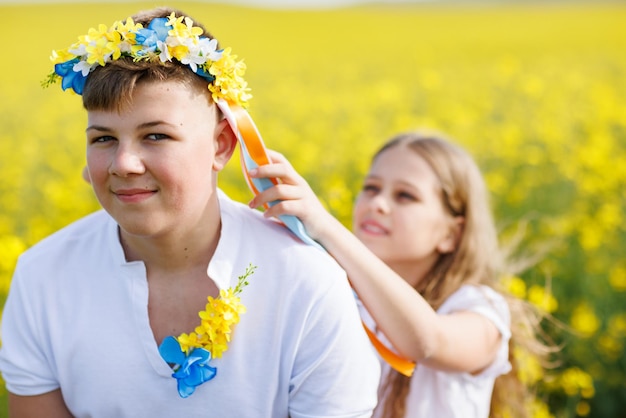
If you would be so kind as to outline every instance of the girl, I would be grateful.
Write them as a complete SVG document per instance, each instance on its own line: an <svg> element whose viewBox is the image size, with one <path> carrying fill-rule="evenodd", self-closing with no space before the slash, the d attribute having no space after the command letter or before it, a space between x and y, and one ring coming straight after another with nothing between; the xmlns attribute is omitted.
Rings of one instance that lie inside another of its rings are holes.
<svg viewBox="0 0 626 418"><path fill-rule="evenodd" d="M462 149L442 137L408 132L393 138L376 153L354 208L353 234L326 210L307 183L279 153L271 152L273 164L260 167L252 177L278 177L282 182L257 196L249 203L252 208L274 201L280 201L265 212L266 217L290 214L300 217L311 237L323 245L345 269L358 296L373 319L378 336L392 345L400 355L418 363L411 378L406 377L387 366L380 387L380 398L375 417L488 417L504 410L493 387L506 387L509 407L517 389L517 399L523 400L523 388L514 373L509 373L514 365L509 350L511 335L511 311L519 309L521 301L507 301L504 292L497 291L499 274L502 270L495 226L489 207L487 190L480 172L472 158ZM515 338L534 339L534 334L520 333L515 328ZM524 406L510 407L523 413Z"/></svg>

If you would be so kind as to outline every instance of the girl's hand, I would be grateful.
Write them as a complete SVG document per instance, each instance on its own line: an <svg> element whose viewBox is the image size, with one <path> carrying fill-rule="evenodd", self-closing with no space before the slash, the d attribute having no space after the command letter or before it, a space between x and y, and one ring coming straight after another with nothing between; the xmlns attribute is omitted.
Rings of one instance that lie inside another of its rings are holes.
<svg viewBox="0 0 626 418"><path fill-rule="evenodd" d="M275 201L278 202L264 212L265 217L278 217L282 215L292 215L298 217L303 223L307 232L313 239L318 240L322 237L324 224L328 217L332 217L326 210L305 179L299 175L286 158L281 154L272 150L268 150L268 155L273 164L263 165L249 172L252 178L274 178L278 180L278 184L260 193L249 202L250 208L257 208Z"/></svg>

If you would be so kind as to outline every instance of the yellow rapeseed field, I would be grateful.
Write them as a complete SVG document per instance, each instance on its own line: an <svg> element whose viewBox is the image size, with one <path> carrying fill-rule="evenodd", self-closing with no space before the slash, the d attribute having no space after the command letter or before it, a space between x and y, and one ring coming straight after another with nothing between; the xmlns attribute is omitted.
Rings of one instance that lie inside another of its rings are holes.
<svg viewBox="0 0 626 418"><path fill-rule="evenodd" d="M546 251L536 265L519 277L508 278L510 289L553 315L563 326L548 330L563 347L557 368L545 371L523 353L517 353L528 381L539 385L539 399L531 408L535 417L616 417L626 408L626 226L626 5L614 2L483 5L439 5L432 3L396 6L368 6L325 11L272 11L203 3L174 1L169 4L181 8L206 25L217 38L248 64L247 77L254 97L249 108L268 146L286 154L339 218L349 225L352 201L374 150L394 133L425 127L447 132L474 155L485 173L504 241L521 231L524 254ZM48 58L52 49L65 48L98 22L109 25L152 3L0 5L2 52L0 75L0 305L7 293L17 255L41 238L98 207L88 185L83 182L85 116L78 97L62 91L58 85L43 91L39 84L51 69ZM225 191L246 202L250 197L236 157L220 178Z"/></svg>

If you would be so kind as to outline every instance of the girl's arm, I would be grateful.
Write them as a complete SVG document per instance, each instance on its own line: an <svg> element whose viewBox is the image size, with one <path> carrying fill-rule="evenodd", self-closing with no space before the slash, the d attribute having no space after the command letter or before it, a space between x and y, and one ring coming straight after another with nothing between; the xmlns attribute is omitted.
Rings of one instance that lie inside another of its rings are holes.
<svg viewBox="0 0 626 418"><path fill-rule="evenodd" d="M489 365L495 357L501 337L495 325L482 315L471 312L461 312L448 315L438 315L420 294L375 255L341 223L326 210L304 178L299 175L282 155L273 151L268 151L273 164L262 166L250 173L252 177L260 178L269 177L279 178L280 183L261 193L250 202L249 206L255 208L273 201L281 201L264 212L265 217L277 217L286 213L300 218L310 236L321 244L345 270L353 286L380 329L403 357L443 370L477 372Z"/></svg>

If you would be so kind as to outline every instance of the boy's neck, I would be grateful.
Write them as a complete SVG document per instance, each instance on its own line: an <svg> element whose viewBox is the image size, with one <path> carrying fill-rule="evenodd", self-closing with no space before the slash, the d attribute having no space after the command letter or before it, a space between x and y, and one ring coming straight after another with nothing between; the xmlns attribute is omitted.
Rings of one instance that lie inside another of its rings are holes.
<svg viewBox="0 0 626 418"><path fill-rule="evenodd" d="M221 222L207 224L189 233L183 233L177 232L164 237L144 237L129 234L121 229L119 231L119 238L127 261L142 261L149 270L166 272L187 271L195 266L202 266L206 268L216 249L219 239L221 227Z"/></svg>

